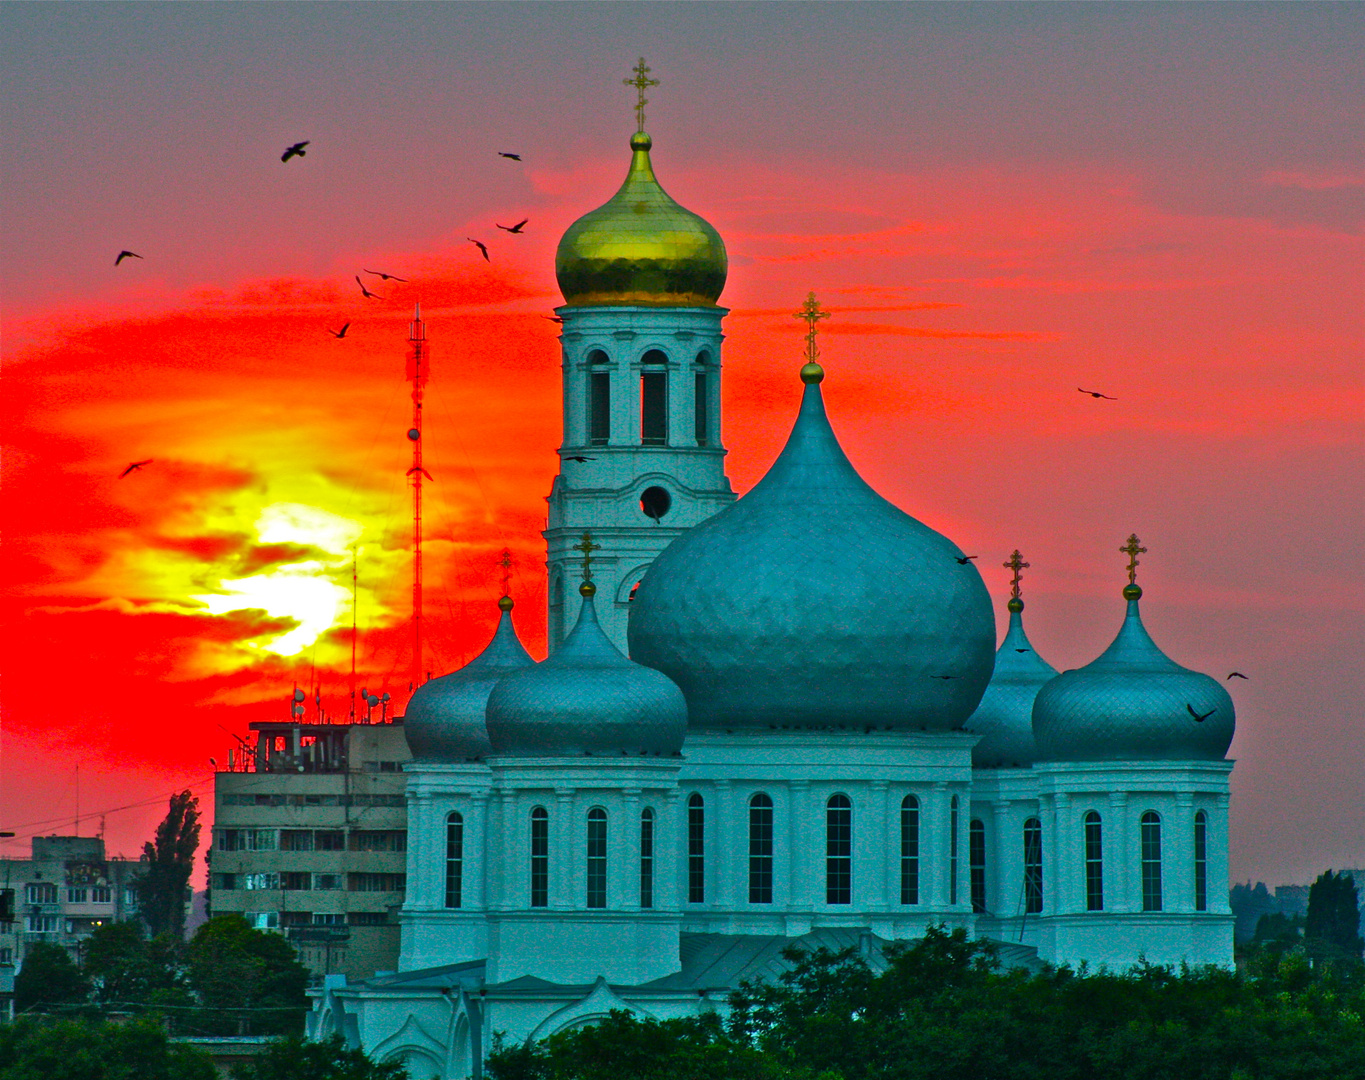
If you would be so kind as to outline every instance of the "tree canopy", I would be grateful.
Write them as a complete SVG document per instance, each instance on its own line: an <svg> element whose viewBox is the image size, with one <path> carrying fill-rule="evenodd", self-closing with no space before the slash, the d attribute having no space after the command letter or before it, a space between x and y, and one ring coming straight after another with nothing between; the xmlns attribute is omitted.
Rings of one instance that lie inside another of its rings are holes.
<svg viewBox="0 0 1365 1080"><path fill-rule="evenodd" d="M408 1080L408 1073L400 1063L373 1063L362 1051L347 1049L341 1036L333 1036L326 1041L306 1042L296 1037L285 1038L272 1042L265 1051L248 1062L232 1067L233 1080Z"/></svg>
<svg viewBox="0 0 1365 1080"><path fill-rule="evenodd" d="M1360 917L1358 890L1351 873L1334 874L1330 869L1318 877L1310 888L1304 930L1305 947L1311 957L1324 960L1361 959L1364 943L1359 933Z"/></svg>
<svg viewBox="0 0 1365 1080"><path fill-rule="evenodd" d="M187 980L202 1009L195 1022L203 1034L289 1034L301 1031L307 1004L305 993L309 972L298 960L293 946L279 934L253 929L240 914L217 915L201 926L184 950Z"/></svg>
<svg viewBox="0 0 1365 1080"><path fill-rule="evenodd" d="M169 933L177 939L183 939L185 920L185 895L192 872L200 835L198 799L187 790L171 796L168 813L158 827L153 840L145 843L141 859L142 871L133 881L141 915L151 934Z"/></svg>
<svg viewBox="0 0 1365 1080"><path fill-rule="evenodd" d="M124 1023L95 1023L88 1020L65 1020L43 1023L22 1019L15 1024L0 1026L0 1076L5 1080L216 1080L218 1074L207 1053L170 1042L162 1026L153 1018L140 1018Z"/></svg>
<svg viewBox="0 0 1365 1080"><path fill-rule="evenodd" d="M42 1012L86 1003L89 986L86 977L76 965L65 948L46 942L38 942L28 948L21 967L15 978L15 1012L20 1015L33 1011Z"/></svg>

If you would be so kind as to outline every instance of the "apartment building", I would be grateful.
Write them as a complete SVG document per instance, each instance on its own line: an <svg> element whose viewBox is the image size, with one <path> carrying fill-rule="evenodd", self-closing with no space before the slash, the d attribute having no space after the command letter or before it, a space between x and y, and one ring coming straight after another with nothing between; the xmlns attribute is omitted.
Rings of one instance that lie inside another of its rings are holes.
<svg viewBox="0 0 1365 1080"><path fill-rule="evenodd" d="M210 853L210 913L241 913L257 928L282 932L299 949L301 961L317 976L340 973L356 979L397 968L399 942L398 911L404 902L407 836L404 763L410 758L401 719L375 723L310 723L302 720L252 723L255 741L216 775L213 841Z"/></svg>

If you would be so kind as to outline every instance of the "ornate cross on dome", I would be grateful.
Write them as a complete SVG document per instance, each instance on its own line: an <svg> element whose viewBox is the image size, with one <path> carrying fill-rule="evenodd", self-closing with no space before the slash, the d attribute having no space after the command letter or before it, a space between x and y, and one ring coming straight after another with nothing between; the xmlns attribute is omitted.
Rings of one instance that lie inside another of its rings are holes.
<svg viewBox="0 0 1365 1080"><path fill-rule="evenodd" d="M1019 550L1015 549L1007 562L1002 565L1006 568L1011 569L1013 574L1011 585L1011 597L1016 600L1021 598L1020 583L1023 569L1029 568L1030 564L1023 561Z"/></svg>
<svg viewBox="0 0 1365 1080"><path fill-rule="evenodd" d="M583 552L583 578L585 582L591 581L592 576L590 567L592 552L599 549L600 545L593 543L589 532L584 531L580 543L573 545L574 550Z"/></svg>
<svg viewBox="0 0 1365 1080"><path fill-rule="evenodd" d="M641 56L636 67L632 69L636 77L623 80L624 85L637 87L637 102L635 109L637 116L637 131L641 133L645 132L645 105L649 102L644 93L647 88L659 85L659 80L647 78L650 70Z"/></svg>
<svg viewBox="0 0 1365 1080"><path fill-rule="evenodd" d="M819 320L830 318L830 313L821 309L820 305L812 290L804 302L801 310L792 314L797 318L806 322L808 327L806 338L807 346L807 364L813 364L817 363L818 351L816 343L817 328Z"/></svg>
<svg viewBox="0 0 1365 1080"><path fill-rule="evenodd" d="M510 595L510 569L512 565L512 560L509 548L504 548L497 564L502 567L502 594L504 597Z"/></svg>
<svg viewBox="0 0 1365 1080"><path fill-rule="evenodd" d="M1146 553L1148 549L1141 546L1138 536L1133 532L1128 539L1125 545L1121 546L1119 550L1129 556L1128 574L1130 585L1135 583L1136 569L1139 564L1137 554Z"/></svg>

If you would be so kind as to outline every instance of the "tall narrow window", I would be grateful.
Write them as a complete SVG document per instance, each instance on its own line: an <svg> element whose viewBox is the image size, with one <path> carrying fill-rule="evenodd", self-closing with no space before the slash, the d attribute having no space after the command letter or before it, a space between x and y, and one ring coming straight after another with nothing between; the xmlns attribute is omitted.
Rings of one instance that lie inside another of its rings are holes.
<svg viewBox="0 0 1365 1080"><path fill-rule="evenodd" d="M609 442L610 432L610 373L608 369L609 359L605 353L596 349L588 356L589 368L589 441L591 445L605 445Z"/></svg>
<svg viewBox="0 0 1365 1080"><path fill-rule="evenodd" d="M1085 879L1087 911L1103 911L1103 857L1101 817L1098 812L1091 810L1084 815Z"/></svg>
<svg viewBox="0 0 1365 1080"><path fill-rule="evenodd" d="M688 800L688 903L703 903L705 899L705 822L703 797L698 793L693 793Z"/></svg>
<svg viewBox="0 0 1365 1080"><path fill-rule="evenodd" d="M709 355L703 351L697 355L694 379L694 406L695 438L698 446L704 447L709 445L709 379L706 366L709 362Z"/></svg>
<svg viewBox="0 0 1365 1080"><path fill-rule="evenodd" d="M958 899L959 825L959 811L960 805L958 796L953 796L950 803L949 871L949 904L956 904Z"/></svg>
<svg viewBox="0 0 1365 1080"><path fill-rule="evenodd" d="M908 905L919 903L919 817L920 811L918 799L913 795L907 795L901 802L901 834L900 903Z"/></svg>
<svg viewBox="0 0 1365 1080"><path fill-rule="evenodd" d="M831 904L851 904L851 804L848 798L841 794L836 794L827 801L827 814L826 903Z"/></svg>
<svg viewBox="0 0 1365 1080"><path fill-rule="evenodd" d="M641 811L640 832L640 908L645 909L652 908L653 890L653 873L654 859L653 852L655 815L651 808L646 808Z"/></svg>
<svg viewBox="0 0 1365 1080"><path fill-rule="evenodd" d="M749 804L749 902L753 904L772 904L773 860L773 804L771 798L760 792L752 797Z"/></svg>
<svg viewBox="0 0 1365 1080"><path fill-rule="evenodd" d="M1161 821L1159 814L1153 811L1147 811L1140 817L1140 837L1142 904L1143 911L1161 911L1163 907L1162 898Z"/></svg>
<svg viewBox="0 0 1365 1080"><path fill-rule="evenodd" d="M969 822L969 857L970 901L974 913L984 913L986 909L986 849L984 823L978 819L974 819Z"/></svg>
<svg viewBox="0 0 1365 1080"><path fill-rule="evenodd" d="M606 908L607 859L607 818L605 810L597 807L589 811L587 822L587 878L586 907L591 908Z"/></svg>
<svg viewBox="0 0 1365 1080"><path fill-rule="evenodd" d="M1196 911L1208 911L1207 882L1207 816L1204 810L1195 813L1194 822L1194 907Z"/></svg>
<svg viewBox="0 0 1365 1080"><path fill-rule="evenodd" d="M536 807L532 810L530 825L530 907L548 907L548 884L549 842L548 813L544 807Z"/></svg>
<svg viewBox="0 0 1365 1080"><path fill-rule="evenodd" d="M1027 914L1037 914L1043 911L1043 854L1042 831L1040 818L1030 817L1024 823L1023 842L1024 892L1024 909Z"/></svg>
<svg viewBox="0 0 1365 1080"><path fill-rule="evenodd" d="M462 815L453 811L447 817L447 837L445 903L445 908L459 909L462 905L463 823Z"/></svg>
<svg viewBox="0 0 1365 1080"><path fill-rule="evenodd" d="M648 350L641 359L641 397L640 428L642 445L665 445L667 440L667 356L659 350Z"/></svg>

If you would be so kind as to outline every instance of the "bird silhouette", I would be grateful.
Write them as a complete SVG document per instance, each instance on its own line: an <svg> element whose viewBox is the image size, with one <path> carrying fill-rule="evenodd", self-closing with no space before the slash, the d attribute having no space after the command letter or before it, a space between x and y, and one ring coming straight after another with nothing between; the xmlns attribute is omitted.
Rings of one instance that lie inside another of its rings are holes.
<svg viewBox="0 0 1365 1080"><path fill-rule="evenodd" d="M468 241L476 246L480 251L485 260L491 262L486 245L480 241L467 237Z"/></svg>
<svg viewBox="0 0 1365 1080"><path fill-rule="evenodd" d="M340 339L344 338L351 324L347 321L339 331L332 331L329 327L329 332L332 333L335 338Z"/></svg>
<svg viewBox="0 0 1365 1080"><path fill-rule="evenodd" d="M565 458L564 460L572 461L581 463L585 463L596 459L595 458L579 455L581 456L570 456Z"/></svg>
<svg viewBox="0 0 1365 1080"><path fill-rule="evenodd" d="M941 680L954 680L959 678L958 676L948 675L932 675L930 678Z"/></svg>
<svg viewBox="0 0 1365 1080"><path fill-rule="evenodd" d="M516 161L521 161L522 159L520 154L507 152L498 152L498 156L499 156Z"/></svg>
<svg viewBox="0 0 1365 1080"><path fill-rule="evenodd" d="M496 227L512 234L521 234L524 226L528 223L529 219L525 219L511 226L504 226L495 222Z"/></svg>
<svg viewBox="0 0 1365 1080"><path fill-rule="evenodd" d="M144 460L131 463L127 466L119 476L120 480L124 478L133 472L139 470L146 465L152 463L153 459L144 459Z"/></svg>
<svg viewBox="0 0 1365 1080"><path fill-rule="evenodd" d="M1024 653L1032 651L1027 648L1015 648L1015 653Z"/></svg>
<svg viewBox="0 0 1365 1080"><path fill-rule="evenodd" d="M561 317L553 316L548 316L542 315L541 317L553 322L561 324L563 323L563 319Z"/></svg>
<svg viewBox="0 0 1365 1080"><path fill-rule="evenodd" d="M287 162L294 157L301 157L306 156L305 147L310 144L310 140L305 140L291 145L286 148L281 157L281 162Z"/></svg>
<svg viewBox="0 0 1365 1080"><path fill-rule="evenodd" d="M956 562L960 565L968 565L970 561L978 558L980 556L974 555L968 555L970 556L956 557Z"/></svg>
<svg viewBox="0 0 1365 1080"><path fill-rule="evenodd" d="M115 266L117 266L125 259L129 257L143 259L143 257L136 253L126 249L120 251L115 260Z"/></svg>
<svg viewBox="0 0 1365 1080"><path fill-rule="evenodd" d="M1237 671L1233 671L1227 676L1227 680L1234 678L1238 678L1246 680L1250 678L1244 674Z"/></svg>
<svg viewBox="0 0 1365 1080"><path fill-rule="evenodd" d="M1083 394L1087 394L1093 398L1109 400L1118 400L1118 399L1096 391L1083 389L1078 387L1077 390Z"/></svg>
<svg viewBox="0 0 1365 1080"><path fill-rule="evenodd" d="M409 280L388 273L365 269L365 273L380 277L384 281L392 280L405 283Z"/></svg>
<svg viewBox="0 0 1365 1080"><path fill-rule="evenodd" d="M1196 722L1202 722L1217 711L1216 707L1203 714L1197 713L1192 706L1187 703L1186 707L1189 714L1193 717Z"/></svg>
<svg viewBox="0 0 1365 1080"><path fill-rule="evenodd" d="M372 298L383 299L379 294L375 294L368 290L358 275L356 275L355 279L361 290L364 297L368 299Z"/></svg>

